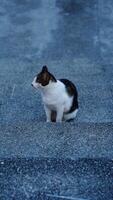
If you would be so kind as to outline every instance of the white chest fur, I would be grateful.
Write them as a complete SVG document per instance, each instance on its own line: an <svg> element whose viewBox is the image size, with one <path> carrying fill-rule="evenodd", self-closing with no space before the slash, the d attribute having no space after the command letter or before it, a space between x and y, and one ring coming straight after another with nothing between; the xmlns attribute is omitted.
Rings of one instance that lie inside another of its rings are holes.
<svg viewBox="0 0 113 200"><path fill-rule="evenodd" d="M42 88L42 96L44 104L50 109L52 110L56 110L56 111L62 107L63 107L63 112L65 112L69 111L70 108L72 104L73 97L71 97L67 94L66 89L64 84L58 80L56 80L58 81L54 83L50 82L46 87Z"/></svg>

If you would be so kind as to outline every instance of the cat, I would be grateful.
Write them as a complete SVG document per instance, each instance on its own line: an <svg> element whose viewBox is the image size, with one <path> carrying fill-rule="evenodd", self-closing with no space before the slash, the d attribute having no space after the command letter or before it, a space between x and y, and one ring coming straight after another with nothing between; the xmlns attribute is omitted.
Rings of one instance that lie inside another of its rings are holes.
<svg viewBox="0 0 113 200"><path fill-rule="evenodd" d="M78 110L78 93L76 88L74 84L70 81L66 79L61 79L57 80L54 76L54 75L49 72L47 66L43 66L41 72L36 76L35 77L32 83L32 86L37 89L40 89L41 91L45 111L47 119L47 122L51 122L55 121L58 122L67 121L75 118Z"/></svg>

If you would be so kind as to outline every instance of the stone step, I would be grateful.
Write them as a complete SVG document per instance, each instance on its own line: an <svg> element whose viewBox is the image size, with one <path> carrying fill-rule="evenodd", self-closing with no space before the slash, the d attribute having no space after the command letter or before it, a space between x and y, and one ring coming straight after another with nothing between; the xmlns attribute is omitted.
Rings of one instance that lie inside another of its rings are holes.
<svg viewBox="0 0 113 200"><path fill-rule="evenodd" d="M60 158L68 158L74 160L81 158L103 158L103 157L111 159L113 158L113 147L112 143L113 139L113 123L77 123L73 122L61 123L47 123L27 122L22 122L15 125L9 124L11 125L1 125L0 134L0 158L19 157L46 157L53 158L51 157Z"/></svg>
<svg viewBox="0 0 113 200"><path fill-rule="evenodd" d="M24 88L23 85L16 85L12 87L10 85L9 89L4 88L4 89L1 95L0 108L0 113L1 115L0 122L7 123L16 123L19 121L21 122L22 120L27 121L34 120L38 122L44 122L46 119L40 92L31 88L30 84L30 82L28 86L27 84ZM76 121L81 122L113 122L113 103L112 99L113 97L112 86L107 84L105 85L91 85L79 84L81 85L77 85L79 96L79 107L80 107L79 111L77 115Z"/></svg>
<svg viewBox="0 0 113 200"><path fill-rule="evenodd" d="M103 159L80 159L76 161L73 161L69 159L61 160L63 159L56 159L42 158L38 159L34 158L30 159L21 158L14 158L12 159L8 159L2 160L0 167L0 199L6 199L8 200L13 199L20 200L22 199L29 200L33 199L34 200L67 200L67 199L72 200L86 200L95 199L93 200L102 199L112 200L113 194L113 183L112 179L113 171L113 165L112 161Z"/></svg>
<svg viewBox="0 0 113 200"><path fill-rule="evenodd" d="M0 128L0 183L0 199L10 200L14 199L19 200L33 200L37 199L42 200L91 200L89 199L98 200L107 199L113 200L113 183L112 179L113 175L113 147L112 143L113 139L113 123L75 123L73 122L60 124L58 123L28 123L24 122L16 125L2 125Z"/></svg>

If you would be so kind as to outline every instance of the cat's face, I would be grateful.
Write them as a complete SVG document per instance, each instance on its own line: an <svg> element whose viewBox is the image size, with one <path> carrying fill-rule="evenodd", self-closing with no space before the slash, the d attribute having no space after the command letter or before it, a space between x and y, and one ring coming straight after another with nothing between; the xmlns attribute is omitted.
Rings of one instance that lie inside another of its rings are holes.
<svg viewBox="0 0 113 200"><path fill-rule="evenodd" d="M42 71L39 73L37 75L34 79L32 83L32 86L36 88L43 88L47 86L47 84L48 86L51 81L56 82L56 80L54 76L49 72L47 67L45 66L43 66Z"/></svg>

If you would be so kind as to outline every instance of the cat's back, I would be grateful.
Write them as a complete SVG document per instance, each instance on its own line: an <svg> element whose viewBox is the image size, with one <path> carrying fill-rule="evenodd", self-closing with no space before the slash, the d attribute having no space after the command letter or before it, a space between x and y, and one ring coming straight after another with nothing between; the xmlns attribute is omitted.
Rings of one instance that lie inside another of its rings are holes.
<svg viewBox="0 0 113 200"><path fill-rule="evenodd" d="M73 82L69 81L71 80L65 79L59 79L60 82L63 83L69 96L76 96L77 98L78 94L77 89Z"/></svg>

